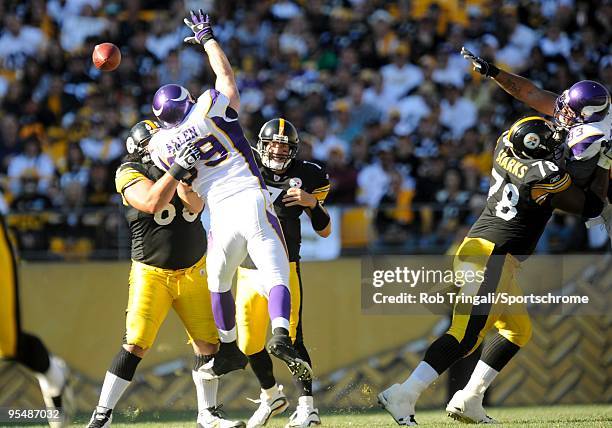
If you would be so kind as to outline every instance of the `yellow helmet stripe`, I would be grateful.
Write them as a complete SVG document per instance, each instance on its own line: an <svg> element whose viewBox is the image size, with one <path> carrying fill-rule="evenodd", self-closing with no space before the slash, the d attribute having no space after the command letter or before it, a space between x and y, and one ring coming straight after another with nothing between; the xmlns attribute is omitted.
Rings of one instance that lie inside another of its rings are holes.
<svg viewBox="0 0 612 428"><path fill-rule="evenodd" d="M513 133L515 130L519 125L532 120L540 120L550 124L550 122L544 118L539 116L530 116L522 119L514 123L510 129L508 135L508 137L509 141L512 137Z"/></svg>
<svg viewBox="0 0 612 428"><path fill-rule="evenodd" d="M281 118L279 118L279 131L278 135L279 135L283 136L284 134L285 123L285 119Z"/></svg>
<svg viewBox="0 0 612 428"><path fill-rule="evenodd" d="M150 126L151 126L152 129L156 129L159 127L151 120L147 120L149 119L143 121Z"/></svg>

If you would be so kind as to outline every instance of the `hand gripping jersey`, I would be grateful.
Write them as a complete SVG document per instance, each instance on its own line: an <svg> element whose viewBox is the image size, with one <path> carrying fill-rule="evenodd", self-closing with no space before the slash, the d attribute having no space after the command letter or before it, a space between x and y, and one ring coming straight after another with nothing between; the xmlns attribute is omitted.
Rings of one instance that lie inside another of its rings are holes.
<svg viewBox="0 0 612 428"><path fill-rule="evenodd" d="M470 230L467 237L483 238L493 242L500 253L510 253L519 259L531 255L553 211L550 202L551 195L565 190L571 185L572 181L568 173L550 160L524 159L516 157L505 142L507 133L498 139L495 149L491 184L485 209Z"/></svg>
<svg viewBox="0 0 612 428"><path fill-rule="evenodd" d="M566 168L571 175L577 185L583 188L589 184L596 167L599 156L600 149L605 142L612 140L612 108L602 121L592 123L576 124L570 128L566 141L569 151L566 157Z"/></svg>
<svg viewBox="0 0 612 428"><path fill-rule="evenodd" d="M328 176L320 165L306 161L294 159L286 171L280 175L276 174L271 170L262 166L257 154L256 159L273 203L275 212L280 222L287 246L290 262L298 262L300 257L301 233L300 217L305 208L297 205L288 207L281 201L291 187L301 188L316 197L318 201L324 202L330 188ZM254 268L248 257L242 267Z"/></svg>
<svg viewBox="0 0 612 428"><path fill-rule="evenodd" d="M154 214L144 213L131 206L124 200L126 207L125 215L132 235L131 259L152 266L165 269L181 269L190 267L200 260L206 251L206 235L200 219L200 215L189 212L176 193L169 204ZM125 189L141 180L148 179L155 181L165 173L151 164L144 164L136 162L127 162L120 165L116 173L115 182L117 191L123 195Z"/></svg>
<svg viewBox="0 0 612 428"><path fill-rule="evenodd" d="M162 129L153 136L149 144L153 162L160 168L168 170L181 146L188 142L192 142L202 151L202 155L196 166L197 170L197 177L192 184L193 189L212 207L216 203L245 189L261 189L264 185L256 165L251 148L238 121L237 113L229 107L229 98L214 89L209 89L200 96L182 123L176 127L168 129Z"/></svg>

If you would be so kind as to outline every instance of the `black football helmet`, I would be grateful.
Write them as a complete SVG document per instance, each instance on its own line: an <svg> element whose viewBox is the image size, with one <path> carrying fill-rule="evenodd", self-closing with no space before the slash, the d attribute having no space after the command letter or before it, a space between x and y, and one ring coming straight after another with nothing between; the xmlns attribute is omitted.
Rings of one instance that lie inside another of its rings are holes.
<svg viewBox="0 0 612 428"><path fill-rule="evenodd" d="M536 116L529 116L516 121L510 128L505 138L506 144L510 147L517 157L528 159L549 159L556 158L562 149L561 145L561 141L552 123L542 117Z"/></svg>
<svg viewBox="0 0 612 428"><path fill-rule="evenodd" d="M153 135L160 129L160 125L157 121L151 120L144 120L139 122L130 129L129 134L126 140L126 149L129 154L137 156L145 163L149 162L151 159L150 154L147 148L149 142Z"/></svg>
<svg viewBox="0 0 612 428"><path fill-rule="evenodd" d="M264 167L269 168L275 171L281 171L287 168L292 160L296 157L299 147L299 138L297 130L292 123L282 118L275 118L265 123L260 130L258 136L257 150L259 154ZM289 150L286 155L270 154L268 146L271 141L288 145Z"/></svg>

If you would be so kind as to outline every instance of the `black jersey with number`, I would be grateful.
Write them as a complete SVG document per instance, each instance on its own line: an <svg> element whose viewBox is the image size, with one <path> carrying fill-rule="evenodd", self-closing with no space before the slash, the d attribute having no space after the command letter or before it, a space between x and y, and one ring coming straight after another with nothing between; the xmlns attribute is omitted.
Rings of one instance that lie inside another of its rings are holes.
<svg viewBox="0 0 612 428"><path fill-rule="evenodd" d="M263 167L257 154L256 159L270 195L286 241L290 262L298 262L301 240L301 226L300 217L306 207L296 205L288 207L282 201L289 188L294 187L300 188L316 197L319 202L323 203L330 189L329 177L321 165L307 161L294 159L286 171L279 175L267 168ZM242 267L254 267L248 256Z"/></svg>
<svg viewBox="0 0 612 428"><path fill-rule="evenodd" d="M206 235L201 222L200 214L191 213L183 204L176 192L169 204L154 214L145 213L129 205L124 198L125 214L132 236L131 259L149 265L166 269L183 269L193 265L205 254L207 246ZM152 164L144 164L136 162L124 162L117 170L115 180L117 191L123 195L125 189L143 179L157 180L165 173Z"/></svg>
<svg viewBox="0 0 612 428"><path fill-rule="evenodd" d="M490 189L485 209L470 230L467 236L484 238L496 244L496 252L513 254L519 258L532 254L553 210L550 204L551 195L565 190L573 183L567 172L551 161L518 158L505 143L506 132L498 140L495 149Z"/></svg>

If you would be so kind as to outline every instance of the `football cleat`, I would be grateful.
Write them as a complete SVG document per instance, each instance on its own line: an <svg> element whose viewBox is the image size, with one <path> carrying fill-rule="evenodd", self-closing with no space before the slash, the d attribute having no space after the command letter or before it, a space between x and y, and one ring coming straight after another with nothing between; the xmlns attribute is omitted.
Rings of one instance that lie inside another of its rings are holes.
<svg viewBox="0 0 612 428"><path fill-rule="evenodd" d="M482 405L483 395L479 395L468 393L463 390L458 390L449 402L446 408L449 417L464 423L491 424L495 424L498 422L487 415Z"/></svg>
<svg viewBox="0 0 612 428"><path fill-rule="evenodd" d="M107 428L111 426L112 418L112 409L104 408L106 407L97 406L93 413L87 428Z"/></svg>
<svg viewBox="0 0 612 428"><path fill-rule="evenodd" d="M276 391L270 396L263 391L261 392L259 400L248 399L255 403L260 403L258 408L247 422L247 428L254 428L266 426L270 418L285 411L289 405L287 398L283 392L283 386L279 385Z"/></svg>
<svg viewBox="0 0 612 428"><path fill-rule="evenodd" d="M289 336L284 334L275 333L268 342L265 349L272 355L282 360L288 367L293 376L302 381L311 380L313 375L310 365L299 356L293 345Z"/></svg>
<svg viewBox="0 0 612 428"><path fill-rule="evenodd" d="M321 425L321 420L319 414L318 409L314 408L312 397L300 397L300 401L296 409L290 418L288 424L285 425L285 428L293 428L291 427L305 428L316 425Z"/></svg>
<svg viewBox="0 0 612 428"><path fill-rule="evenodd" d="M203 378L210 379L214 379L233 371L245 368L248 363L248 359L238 347L235 341L227 343L221 343L218 352L215 354L213 359L203 366L198 369L198 371L204 374Z"/></svg>
<svg viewBox="0 0 612 428"><path fill-rule="evenodd" d="M221 411L221 405L212 407L199 412L197 420L197 428L241 428L245 427L245 423L242 421L234 421L227 419L223 411Z"/></svg>
<svg viewBox="0 0 612 428"><path fill-rule="evenodd" d="M399 384L395 384L378 394L378 402L393 418L399 426L417 426L417 423L415 419L415 409L416 397L412 397L411 394L405 392Z"/></svg>
<svg viewBox="0 0 612 428"><path fill-rule="evenodd" d="M51 354L50 359L50 368L48 372L53 374L42 375L37 374L44 402L47 409L60 410L59 419L49 419L50 428L60 428L68 425L70 421L70 416L73 410L74 398L72 387L70 380L70 371L64 360Z"/></svg>

